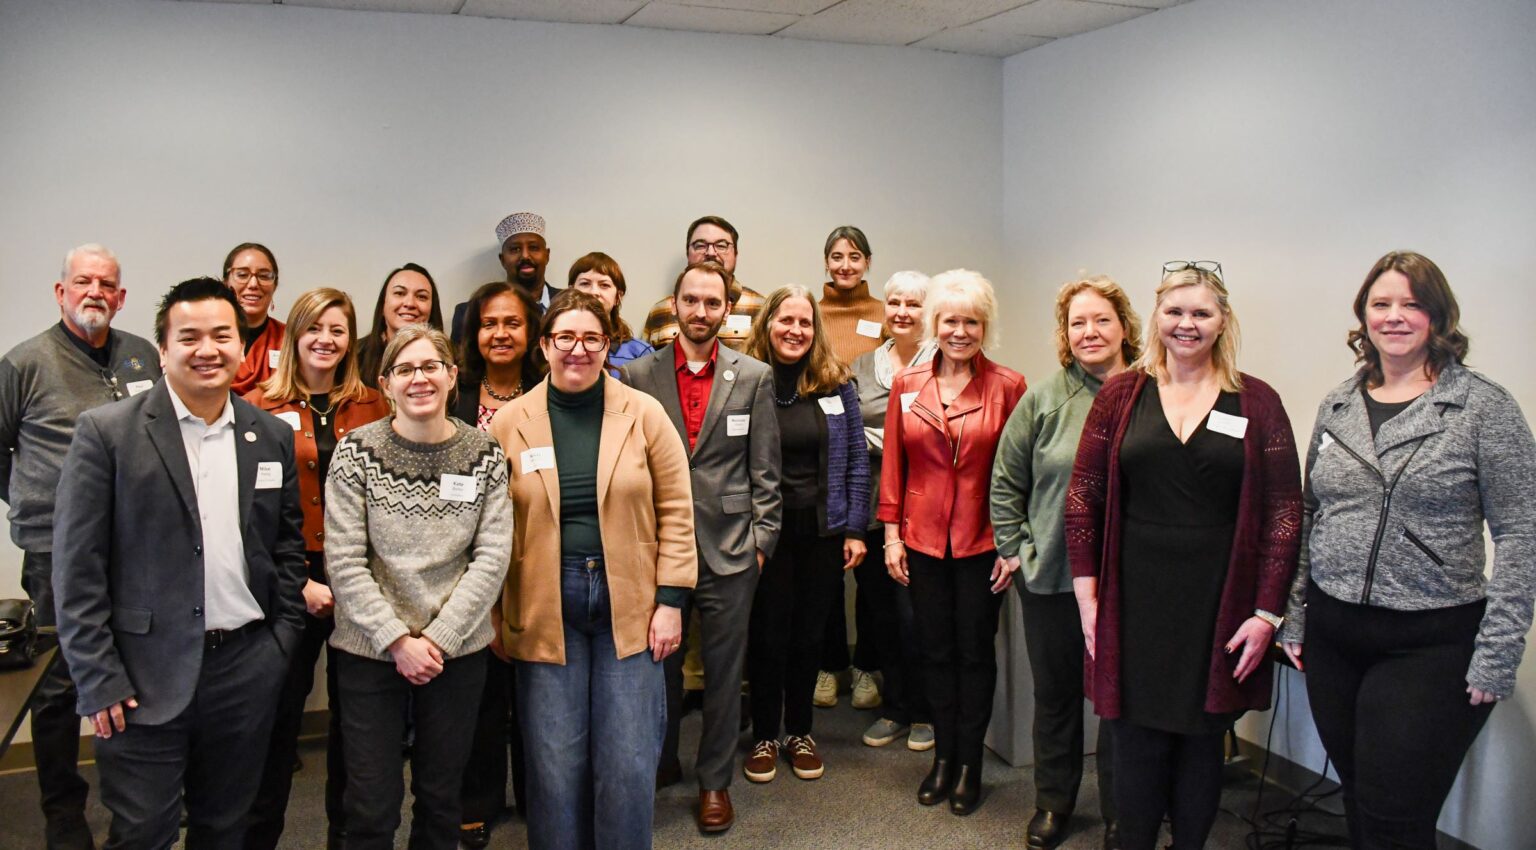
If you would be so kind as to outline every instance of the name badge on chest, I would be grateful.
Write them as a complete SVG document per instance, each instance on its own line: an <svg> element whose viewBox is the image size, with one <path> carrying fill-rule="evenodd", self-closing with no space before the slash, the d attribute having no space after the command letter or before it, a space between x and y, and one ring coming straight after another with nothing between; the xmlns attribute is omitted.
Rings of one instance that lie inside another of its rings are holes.
<svg viewBox="0 0 1536 850"><path fill-rule="evenodd" d="M521 474L527 475L542 469L555 469L555 458L552 446L530 448L520 453Z"/></svg>
<svg viewBox="0 0 1536 850"><path fill-rule="evenodd" d="M842 400L839 396L828 396L818 399L822 411L827 415L841 415L845 412Z"/></svg>
<svg viewBox="0 0 1536 850"><path fill-rule="evenodd" d="M441 477L439 485L440 498L448 501L465 502L473 502L478 494L478 483L475 476L458 475L445 473Z"/></svg>
<svg viewBox="0 0 1536 850"><path fill-rule="evenodd" d="M1239 439L1244 438L1249 421L1247 417L1229 415L1213 409L1210 413L1207 422L1207 429Z"/></svg>
<svg viewBox="0 0 1536 850"><path fill-rule="evenodd" d="M255 489L276 489L282 486L283 471L281 462L258 462L255 485Z"/></svg>

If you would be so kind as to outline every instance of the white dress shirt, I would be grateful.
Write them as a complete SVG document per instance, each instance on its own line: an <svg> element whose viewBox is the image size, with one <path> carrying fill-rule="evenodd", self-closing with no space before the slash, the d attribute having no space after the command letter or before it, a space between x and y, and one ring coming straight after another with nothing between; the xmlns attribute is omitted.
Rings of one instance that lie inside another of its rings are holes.
<svg viewBox="0 0 1536 850"><path fill-rule="evenodd" d="M239 481L232 405L227 399L219 417L211 424L191 412L169 385L171 401L177 417L195 490L200 520L203 554L205 630L234 629L265 617L250 589L239 511Z"/></svg>

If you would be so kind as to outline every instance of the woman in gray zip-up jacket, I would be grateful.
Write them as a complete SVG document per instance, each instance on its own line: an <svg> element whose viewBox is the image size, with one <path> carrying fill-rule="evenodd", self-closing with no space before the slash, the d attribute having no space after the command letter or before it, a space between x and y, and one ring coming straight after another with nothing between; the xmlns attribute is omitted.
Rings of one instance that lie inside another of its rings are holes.
<svg viewBox="0 0 1536 850"><path fill-rule="evenodd" d="M1299 667L1305 659L1312 716L1340 775L1353 847L1434 847L1436 821L1462 761L1497 699L1510 696L1530 625L1536 581L1536 503L1529 491L1536 474L1536 444L1516 402L1504 388L1462 366L1468 339L1458 330L1459 310L1441 271L1420 254L1394 252L1378 261L1354 301L1361 327L1349 335L1363 369L1328 395L1319 408L1308 453L1301 556L1281 637ZM1484 521L1494 541L1493 575L1485 580Z"/></svg>

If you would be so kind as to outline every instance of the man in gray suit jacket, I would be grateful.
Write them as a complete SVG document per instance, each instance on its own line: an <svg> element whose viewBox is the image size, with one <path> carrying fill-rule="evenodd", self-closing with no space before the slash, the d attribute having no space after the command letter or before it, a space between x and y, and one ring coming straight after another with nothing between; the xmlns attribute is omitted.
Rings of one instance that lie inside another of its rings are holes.
<svg viewBox="0 0 1536 850"><path fill-rule="evenodd" d="M242 355L238 310L233 294L217 280L203 278L176 285L162 301L155 323L165 379L137 397L81 414L62 472L55 513L53 551L60 643L79 690L77 710L95 725L102 801L113 814L107 848L169 847L176 839L183 795L188 815L187 848L238 848L243 841L246 816L258 785L279 688L302 627L304 563L301 511L293 459L292 428L231 395L229 389Z"/></svg>
<svg viewBox="0 0 1536 850"><path fill-rule="evenodd" d="M779 431L773 401L773 374L766 364L718 344L716 337L731 305L732 277L719 263L705 261L689 265L674 284L673 302L682 328L675 342L625 365L624 382L659 399L690 449L696 534L702 568L690 602L700 612L704 676L703 728L696 765L700 790L699 828L705 832L725 832L735 820L728 791L734 771L741 708L740 693L750 612L761 568L777 542L781 519ZM683 652L668 657L668 743L663 752L663 764L676 762L677 725L680 714Z"/></svg>

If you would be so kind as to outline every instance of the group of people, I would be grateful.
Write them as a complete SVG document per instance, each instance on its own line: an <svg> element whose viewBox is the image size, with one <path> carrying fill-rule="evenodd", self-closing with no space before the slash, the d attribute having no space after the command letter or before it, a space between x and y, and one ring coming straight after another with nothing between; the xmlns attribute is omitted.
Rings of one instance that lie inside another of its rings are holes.
<svg viewBox="0 0 1536 850"><path fill-rule="evenodd" d="M1353 846L1433 847L1435 821L1464 756L1497 700L1511 694L1536 591L1536 506L1519 487L1536 473L1536 443L1510 394L1463 365L1468 347L1450 285L1428 258L1395 251L1373 266L1354 300L1356 373L1322 402L1302 472L1287 415L1274 389L1237 369L1238 325L1219 263L1181 260L1164 265L1146 334L1125 290L1107 277L1068 281L1054 301L1060 371L1035 384L986 356L999 335L997 293L977 272L897 273L872 296L869 239L854 226L828 236L823 291L790 285L760 296L736 280L737 230L715 215L687 227L685 268L636 336L619 315L627 285L618 263L600 252L576 260L563 290L548 284L545 220L517 212L496 228L505 276L447 312L428 270L408 263L387 274L365 336L349 296L329 287L300 293L283 323L269 314L280 277L274 252L255 242L234 247L219 277L182 281L160 299L153 343L110 326L125 297L117 257L94 243L70 251L55 290L62 321L0 359L0 476L29 596L58 630L63 652L33 706L33 732L49 847L92 847L77 762L79 715L94 724L102 799L113 815L108 847L167 847L185 810L188 847L275 847L283 829L303 711L324 646L330 711L326 785L329 847L390 848L402 816L404 758L412 763L411 847L485 846L510 782L533 848L649 847L656 788L681 778L677 725L690 699L701 704L696 825L706 834L730 830L738 757L746 780L819 779L827 769L812 730L818 681L848 662L840 612L846 571L857 577L855 682L879 712L862 741L934 753L916 800L966 815L982 803L982 757L997 675L994 644L1004 592L1018 589L1034 683L1035 809L1024 832L1029 848L1053 848L1068 836L1084 765L1083 698L1103 720L1096 749L1105 847L1153 848L1166 817L1175 848L1202 847L1218 810L1224 733L1242 712L1269 707L1274 643L1307 672L1313 717L1342 782ZM1492 577L1484 579L1483 527L1495 541Z"/></svg>

